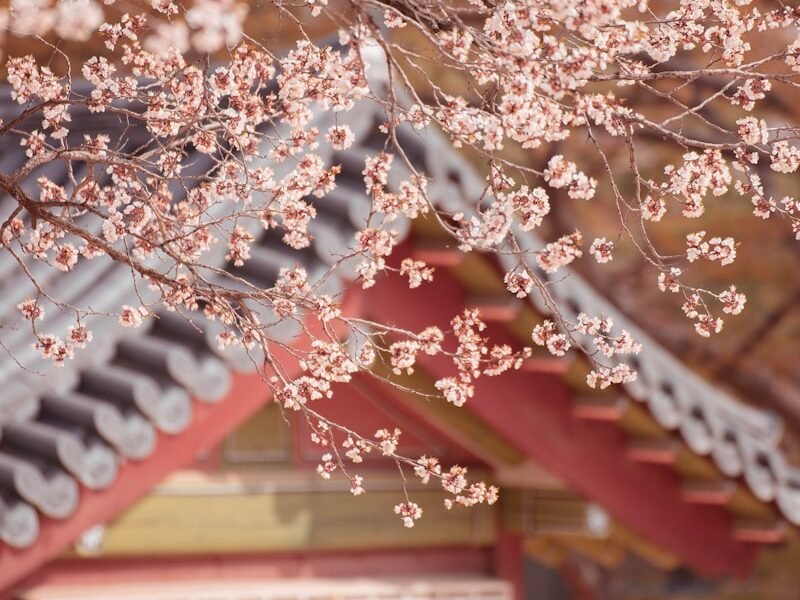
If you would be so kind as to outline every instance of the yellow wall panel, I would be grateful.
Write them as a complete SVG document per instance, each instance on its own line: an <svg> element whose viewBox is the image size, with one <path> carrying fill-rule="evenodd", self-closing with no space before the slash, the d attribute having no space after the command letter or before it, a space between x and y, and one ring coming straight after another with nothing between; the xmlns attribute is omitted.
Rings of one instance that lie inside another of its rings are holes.
<svg viewBox="0 0 800 600"><path fill-rule="evenodd" d="M108 526L104 537L102 555L120 555L344 549L372 547L391 548L423 545L488 544L493 540L495 528L494 508L480 506L467 509L458 506L449 512L443 505L444 494L433 490L414 490L410 497L424 508L424 516L413 529L404 528L392 508L404 498L400 490L367 492L364 496L354 497L348 493L322 492L187 495L156 494L146 497Z"/></svg>

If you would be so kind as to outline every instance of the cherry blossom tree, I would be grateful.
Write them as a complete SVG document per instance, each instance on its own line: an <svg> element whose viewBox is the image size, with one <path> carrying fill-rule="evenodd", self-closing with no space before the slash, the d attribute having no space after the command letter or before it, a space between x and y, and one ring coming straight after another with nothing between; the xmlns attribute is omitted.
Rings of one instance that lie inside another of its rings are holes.
<svg viewBox="0 0 800 600"><path fill-rule="evenodd" d="M364 479L352 471L366 452L382 453L426 482L435 478L451 495L448 506L496 501L498 490L483 483L469 483L463 467L444 469L434 457L408 458L400 452L400 431L384 429L367 438L318 414L313 404L381 359L397 374L412 371L419 355L444 355L452 361L453 374L434 383L441 400L461 406L474 395L474 380L518 368L533 349L492 344L477 310L453 314L450 329L404 330L343 315L339 298L325 293L324 281L345 263L355 261L355 285L369 288L384 276L403 276L413 290L436 278L434 267L408 257L394 267L397 219L434 218L462 252L493 253L514 259L504 278L509 294L522 298L537 294L549 308L550 317L531 331L531 342L558 356L580 351L591 365L586 384L600 388L636 380L631 354L648 351L602 314L566 319L550 291L552 282L580 258L608 264L621 247L638 253L660 291L674 295L691 325L704 338L720 332L727 317L742 313L747 300L733 281L721 288L707 288L693 276L693 266L708 261L723 269L745 251L727 231L714 231L703 223L706 203L748 202L756 219L771 219L800 239L800 205L790 183L800 164L796 127L781 112L780 94L797 93L800 70L800 9L779 3L744 0L511 0L507 1L319 0L269 3L272 16L293 31L291 48L283 49L273 36L250 32L249 4L236 0L13 0L2 14L7 80L15 106L0 126L3 144L18 146L26 159L12 169L0 170L0 185L11 206L0 226L0 245L34 283L37 293L18 304L33 345L43 358L61 366L92 343L91 321L103 317L135 329L162 311L201 315L216 326L218 346L246 348L283 409L303 412L315 442L328 450L317 470L324 479L342 471L358 496ZM311 243L316 200L336 189L340 166L325 159L319 149L345 150L358 141L347 117L365 103L378 108L385 144L363 163L364 192L372 202L368 220L326 275L312 282L303 267L285 268L267 290L222 265L246 266L257 229L278 230L286 247L299 253ZM453 210L428 194L433 175L417 169L397 136L400 129L437 132L485 173L485 188ZM40 266L67 273L83 261L111 261L129 268L140 301L108 313L62 301L38 275ZM606 202L617 226L593 240L574 230L533 249L519 241L545 225L555 205L571 202ZM290 379L274 351L287 345L273 339L255 307L265 307L279 319L300 322L313 341L306 352L290 349L304 374ZM659 248L649 233L663 219L685 220L691 230L678 247ZM408 497L394 508L407 527L420 518L423 510ZM97 44L94 55L75 61L63 43ZM67 164L68 182L56 182L41 173L49 163ZM50 329L52 307L70 319L69 327ZM79 117L99 124L91 135L73 128ZM311 30L335 33L336 41L321 42ZM317 128L319 114L330 115L325 131ZM405 173L402 182L390 184L392 171ZM623 151L624 167L609 156Z"/></svg>

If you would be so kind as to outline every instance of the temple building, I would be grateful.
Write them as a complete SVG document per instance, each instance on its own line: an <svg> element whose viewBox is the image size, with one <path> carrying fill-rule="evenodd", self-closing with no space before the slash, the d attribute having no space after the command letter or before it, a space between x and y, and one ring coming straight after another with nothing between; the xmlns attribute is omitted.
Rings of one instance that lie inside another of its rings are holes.
<svg viewBox="0 0 800 600"><path fill-rule="evenodd" d="M212 327L199 315L163 312L138 329L126 329L106 317L89 323L96 340L63 368L51 369L30 347L29 332L11 331L2 338L11 355L0 354L0 596L22 600L88 599L217 600L460 598L506 600L528 598L592 598L591 579L629 571L665 574L659 581L688 589L752 575L765 548L792 542L800 519L800 473L781 452L782 424L773 414L748 406L696 375L590 287L578 274L565 269L550 291L572 319L580 312L607 315L645 345L637 360L638 382L594 393L585 386L586 363L575 356L533 355L519 371L477 381L475 395L461 408L428 400L361 373L314 408L367 436L380 427L400 427L405 454L434 454L502 487L498 504L445 510L443 491L408 480L407 492L425 508L423 519L412 529L405 529L392 511L404 489L393 462L368 456L361 470L368 493L354 498L345 479L322 480L315 471L322 450L310 442L306 422L274 405L250 355L233 347L219 352ZM494 255L461 252L433 219L396 222L403 241L390 259L396 264L409 255L437 268L434 281L412 291L397 274L384 277L370 290L352 283L354 263L346 261L324 285L348 314L416 330L446 323L465 307L479 307L492 341L518 347L529 344L531 331L549 312L536 298L518 300L505 290L503 261ZM349 250L371 209L361 178L365 156L385 146L378 109L363 108L347 116L358 142L346 151L319 150L327 160L342 166L337 189L314 203L318 214L311 224L312 246L299 252L282 245L279 230L257 231L251 259L235 268L218 255L218 265L269 288L282 267L301 263L315 280ZM414 166L430 175L429 195L447 211L469 211L485 185L469 164L436 134L399 129L398 140ZM34 263L33 272L65 301L107 313L136 300L137 290L125 265L83 260L68 274ZM13 324L17 304L32 293L32 284L9 254L0 253L0 325ZM434 392L433 382L449 372L441 357L420 356L413 375L379 374L414 389ZM298 324L275 320L269 336L301 351L309 341ZM73 115L73 135L115 125L101 115ZM13 169L26 158L19 145L0 148L2 169ZM54 182L67 183L66 164L53 163L41 168ZM520 234L530 250L542 246L536 235ZM0 199L0 219L8 215L13 201ZM402 165L397 164L390 185L404 179ZM14 110L6 92L0 110ZM317 126L324 132L329 115L321 115Z"/></svg>

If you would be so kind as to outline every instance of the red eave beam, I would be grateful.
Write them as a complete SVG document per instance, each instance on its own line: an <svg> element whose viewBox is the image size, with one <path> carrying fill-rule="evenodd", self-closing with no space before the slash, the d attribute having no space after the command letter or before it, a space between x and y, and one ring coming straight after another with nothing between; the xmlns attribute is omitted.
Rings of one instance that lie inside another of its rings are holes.
<svg viewBox="0 0 800 600"><path fill-rule="evenodd" d="M11 587L66 550L81 534L94 525L104 523L116 516L174 471L191 463L200 451L211 448L270 400L271 394L260 373L234 374L229 394L221 401L212 405L194 401L192 423L184 432L173 436L159 433L154 454L141 462L128 461L121 466L116 482L106 490L96 492L82 487L79 507L73 515L64 520L54 520L41 517L39 537L31 547L17 550L5 545L0 546L0 598L11 592ZM289 377L297 376L301 372L296 359L286 350L276 347L273 354ZM343 309L344 314L360 314L362 293L359 287L346 297ZM312 334L322 334L319 322L309 322L308 327ZM296 349L303 350L310 345L306 336L293 345Z"/></svg>
<svg viewBox="0 0 800 600"><path fill-rule="evenodd" d="M683 496L682 481L676 473L665 467L638 463L630 460L628 437L616 425L576 418L571 393L562 381L553 376L515 371L496 377L482 377L477 381L475 396L464 406L532 459L566 482L577 491L603 505L612 515L667 551L679 556L698 573L708 576L729 574L744 575L752 568L757 546L735 540L732 519L722 508L685 503ZM379 281L366 295L365 310L368 318L415 331L434 324L447 330L451 318L460 312L469 300L465 291L451 275L440 269L432 282L412 291L401 278L391 275ZM421 367L436 378L453 375L455 370L446 356L422 356L418 358ZM515 344L508 331L490 325L486 332L493 342ZM396 261L403 257L399 248Z"/></svg>
<svg viewBox="0 0 800 600"><path fill-rule="evenodd" d="M120 585L151 582L267 580L372 576L404 576L471 574L491 574L493 570L491 549L475 547L452 547L445 546L401 549L337 550L306 552L248 553L227 555L170 556L117 558L58 559L40 570L31 581L37 586L75 587L95 585Z"/></svg>

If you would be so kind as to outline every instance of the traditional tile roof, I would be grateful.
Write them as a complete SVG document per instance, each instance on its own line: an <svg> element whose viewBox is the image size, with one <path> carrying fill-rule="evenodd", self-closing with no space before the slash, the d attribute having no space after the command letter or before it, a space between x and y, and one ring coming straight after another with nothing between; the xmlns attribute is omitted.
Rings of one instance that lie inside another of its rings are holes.
<svg viewBox="0 0 800 600"><path fill-rule="evenodd" d="M233 372L254 371L258 357L236 347L219 353L214 337L218 331L201 316L183 315L163 311L137 330L124 328L113 318L98 316L86 320L95 337L89 347L59 369L52 366L32 348L30 330L19 327L18 303L36 293L36 288L11 254L0 253L0 321L4 351L0 363L3 391L0 395L0 540L14 547L26 547L36 542L39 515L61 520L74 513L80 500L80 484L94 490L113 486L121 460L144 460L156 451L156 432L178 435L191 423L193 401L214 403L226 396ZM361 183L364 147L342 157L341 188L315 204L319 214L310 227L315 239L310 248L298 252L282 244L280 231L251 227L257 238L246 265L237 268L225 263L223 248L213 250L210 262L263 288L271 287L281 267L303 265L315 284L352 242L355 229L363 227L370 208ZM32 276L55 300L75 306L90 307L98 314L118 312L122 304L137 304L151 295L144 284L136 284L128 267L105 260L82 261L71 271L63 274L39 262L24 260ZM141 132L123 128L116 119L74 110L71 135L100 132L129 137L126 146L132 148L141 142ZM298 322L278 319L259 306L252 306L275 340L288 341L301 330ZM39 300L49 316L45 323L48 332L62 333L70 320L47 299ZM7 145L0 152L0 169L13 170L25 160L19 146ZM66 164L59 161L33 174L31 181L42 174L69 188ZM322 282L320 290L335 295L342 289L341 276L353 275L353 264L345 262L337 277ZM6 90L0 108L4 116L17 114L21 109L10 102ZM0 199L0 218L6 218L13 208L11 198ZM209 168L208 159L199 154L190 158L201 168Z"/></svg>

